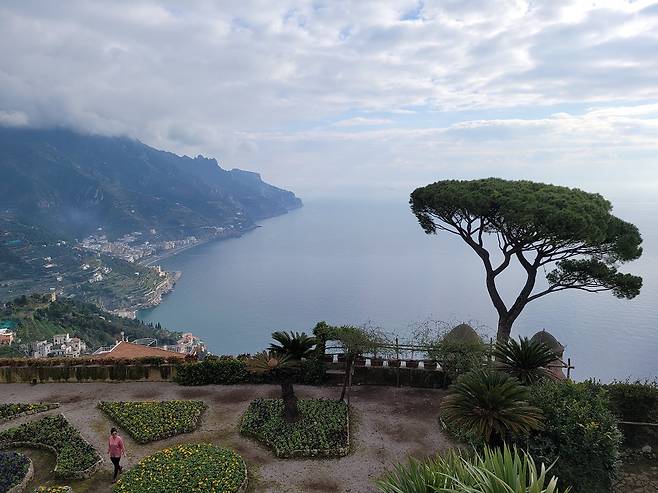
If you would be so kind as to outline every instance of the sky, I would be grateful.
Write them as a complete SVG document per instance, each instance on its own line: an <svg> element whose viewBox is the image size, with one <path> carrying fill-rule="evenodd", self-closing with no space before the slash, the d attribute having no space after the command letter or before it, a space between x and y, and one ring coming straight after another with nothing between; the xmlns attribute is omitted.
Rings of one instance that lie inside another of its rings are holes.
<svg viewBox="0 0 658 493"><path fill-rule="evenodd" d="M68 127L82 132L133 137L155 147L182 154L216 157L224 167L259 171L265 180L305 196L403 196L418 186L447 178L468 179L492 176L550 182L638 201L657 200L658 186L658 2L613 0L495 0L393 1L379 0L275 1L261 0L161 2L144 0L47 1L2 0L0 12L0 126Z"/></svg>

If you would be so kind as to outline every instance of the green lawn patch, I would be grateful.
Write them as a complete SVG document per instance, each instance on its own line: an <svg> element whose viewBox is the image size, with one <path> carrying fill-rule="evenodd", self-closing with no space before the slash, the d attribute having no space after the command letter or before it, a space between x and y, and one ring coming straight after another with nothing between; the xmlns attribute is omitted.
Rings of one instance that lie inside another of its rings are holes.
<svg viewBox="0 0 658 493"><path fill-rule="evenodd" d="M0 404L0 423L23 415L34 414L59 407L59 404L55 403L7 403L3 404Z"/></svg>
<svg viewBox="0 0 658 493"><path fill-rule="evenodd" d="M0 432L0 448L7 448L17 446L24 446L38 448L44 448L53 452L56 456L55 476L61 478L67 478L71 477L80 478L88 477L96 468L102 459L90 444L85 441L78 431L67 420L62 414L54 416L49 416Z"/></svg>
<svg viewBox="0 0 658 493"><path fill-rule="evenodd" d="M245 464L241 456L232 450L202 443L198 444L180 445L166 449L145 458L121 477L114 489L114 493L147 493L160 492L213 493L240 493L246 491L247 481L247 473Z"/></svg>
<svg viewBox="0 0 658 493"><path fill-rule="evenodd" d="M175 400L173 401L139 401L99 402L98 407L122 428L137 442L143 444L184 433L188 433L197 429L201 423L201 417L207 406L201 401L193 401Z"/></svg>
<svg viewBox="0 0 658 493"><path fill-rule="evenodd" d="M253 438L271 448L277 457L283 458L306 457L335 457L347 455L349 451L349 421L348 408L345 403L332 400L310 399L297 401L302 418L297 423L286 423L283 418L283 402L279 399L257 399L252 402L242 418L240 429L242 435Z"/></svg>

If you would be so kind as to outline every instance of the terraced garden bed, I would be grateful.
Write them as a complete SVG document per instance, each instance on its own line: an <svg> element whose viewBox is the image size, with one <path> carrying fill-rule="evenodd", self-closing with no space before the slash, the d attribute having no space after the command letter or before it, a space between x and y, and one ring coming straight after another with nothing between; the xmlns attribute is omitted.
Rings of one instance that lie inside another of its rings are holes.
<svg viewBox="0 0 658 493"><path fill-rule="evenodd" d="M191 493L243 493L247 486L247 469L242 457L232 450L208 444L191 444L181 445L166 449L145 458L121 477L114 488L114 493L145 493L173 491Z"/></svg>
<svg viewBox="0 0 658 493"><path fill-rule="evenodd" d="M0 404L0 423L23 416L46 411L59 407L59 403L6 403L4 404Z"/></svg>
<svg viewBox="0 0 658 493"><path fill-rule="evenodd" d="M55 476L61 478L85 478L93 474L102 463L102 459L90 444L85 441L76 428L75 429L62 414L54 416L49 416L0 432L0 449L19 447L42 448L50 451L56 455L56 465L54 471Z"/></svg>
<svg viewBox="0 0 658 493"><path fill-rule="evenodd" d="M283 402L279 399L257 399L252 402L242 418L240 429L241 434L259 441L272 449L277 457L284 458L319 457L337 457L349 454L349 417L348 408L345 403L332 400L312 399L297 401L302 418L297 423L287 423L283 418Z"/></svg>
<svg viewBox="0 0 658 493"><path fill-rule="evenodd" d="M208 407L201 401L196 401L174 400L175 401L137 401L99 402L98 407L122 428L137 442L142 444L193 431L200 427L202 414Z"/></svg>

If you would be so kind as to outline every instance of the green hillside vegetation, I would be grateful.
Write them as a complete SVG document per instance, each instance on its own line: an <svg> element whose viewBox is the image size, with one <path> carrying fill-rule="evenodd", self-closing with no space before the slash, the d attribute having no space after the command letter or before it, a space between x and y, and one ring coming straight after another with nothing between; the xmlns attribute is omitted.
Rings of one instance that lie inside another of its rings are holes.
<svg viewBox="0 0 658 493"><path fill-rule="evenodd" d="M159 325L155 326L145 324L138 320L133 320L113 315L92 304L72 299L65 299L49 302L47 297L36 294L29 297L20 297L9 303L0 313L0 320L14 321L17 325L17 337L22 345L41 340L51 340L53 335L67 332L72 336L80 337L90 349L114 344L122 331L130 339L149 337L157 338L160 344L173 344L180 334L162 329Z"/></svg>

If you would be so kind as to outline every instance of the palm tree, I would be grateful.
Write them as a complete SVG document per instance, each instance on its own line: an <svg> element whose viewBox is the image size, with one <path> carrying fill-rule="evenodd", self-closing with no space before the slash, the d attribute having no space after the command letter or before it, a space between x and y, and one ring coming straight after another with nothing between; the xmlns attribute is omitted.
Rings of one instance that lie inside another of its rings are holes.
<svg viewBox="0 0 658 493"><path fill-rule="evenodd" d="M287 355L292 359L299 361L303 358L310 356L317 341L314 337L309 337L306 333L277 331L272 333L272 337L278 344L271 343L269 350L274 353Z"/></svg>
<svg viewBox="0 0 658 493"><path fill-rule="evenodd" d="M495 357L497 366L500 370L517 378L526 385L531 385L544 378L549 378L553 376L547 369L548 365L558 359L558 355L545 343L533 341L527 338L520 338L518 343L515 339L509 339L505 342L499 341L496 345L493 353Z"/></svg>
<svg viewBox="0 0 658 493"><path fill-rule="evenodd" d="M504 373L485 369L477 369L462 376L449 390L449 394L442 403L442 419L479 436L490 445L501 445L507 435L527 435L530 431L542 428L542 413L540 409L528 404L529 390L515 378Z"/></svg>
<svg viewBox="0 0 658 493"><path fill-rule="evenodd" d="M293 359L286 355L281 355L263 351L255 355L247 361L249 371L256 373L268 373L272 375L275 380L279 382L281 388L284 407L284 420L288 422L296 422L300 417L298 406L298 400L294 392L292 381L293 376L299 365L299 361Z"/></svg>

